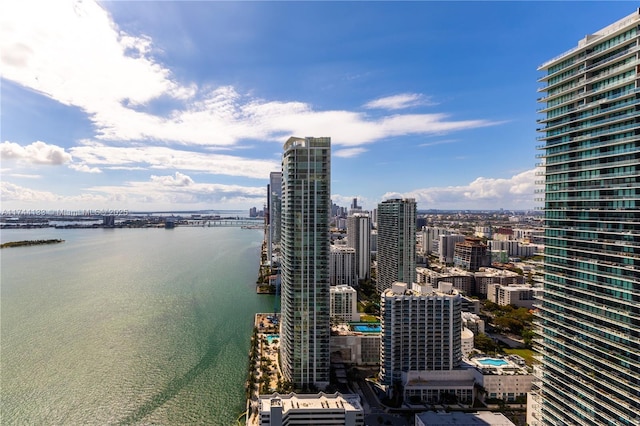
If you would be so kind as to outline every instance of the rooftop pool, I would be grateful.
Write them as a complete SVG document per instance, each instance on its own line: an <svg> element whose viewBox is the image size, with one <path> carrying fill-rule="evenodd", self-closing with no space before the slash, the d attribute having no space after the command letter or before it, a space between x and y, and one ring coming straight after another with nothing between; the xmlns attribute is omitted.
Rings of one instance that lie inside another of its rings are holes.
<svg viewBox="0 0 640 426"><path fill-rule="evenodd" d="M350 325L352 330L356 332L371 333L380 333L381 331L381 327L379 323L354 323Z"/></svg>
<svg viewBox="0 0 640 426"><path fill-rule="evenodd" d="M508 362L502 359L492 358L481 358L475 360L482 365L495 366L503 366L508 364Z"/></svg>

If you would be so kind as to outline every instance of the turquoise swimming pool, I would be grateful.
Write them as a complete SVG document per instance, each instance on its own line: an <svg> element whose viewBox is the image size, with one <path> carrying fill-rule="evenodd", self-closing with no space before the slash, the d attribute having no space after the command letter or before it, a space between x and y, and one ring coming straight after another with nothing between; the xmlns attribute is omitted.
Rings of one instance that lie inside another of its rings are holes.
<svg viewBox="0 0 640 426"><path fill-rule="evenodd" d="M279 334L270 334L266 335L266 336L268 343L268 344L272 344L274 340L278 340L279 338Z"/></svg>
<svg viewBox="0 0 640 426"><path fill-rule="evenodd" d="M351 326L352 330L357 332L372 333L380 333L381 331L381 327L379 323L364 323L360 324L351 324Z"/></svg>
<svg viewBox="0 0 640 426"><path fill-rule="evenodd" d="M508 362L502 359L490 358L483 358L475 360L482 365L495 366L503 366L508 364Z"/></svg>

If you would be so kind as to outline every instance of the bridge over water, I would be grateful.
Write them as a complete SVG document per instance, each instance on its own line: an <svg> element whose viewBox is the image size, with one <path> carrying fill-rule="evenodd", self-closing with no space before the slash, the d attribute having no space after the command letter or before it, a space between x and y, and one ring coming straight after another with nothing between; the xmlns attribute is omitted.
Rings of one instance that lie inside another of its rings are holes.
<svg viewBox="0 0 640 426"><path fill-rule="evenodd" d="M181 227L187 226L196 227L238 227L262 229L264 226L264 218L252 219L245 218L237 219L232 219L226 218L224 219L208 219L198 220L200 219L192 220L193 219L176 221L174 226Z"/></svg>

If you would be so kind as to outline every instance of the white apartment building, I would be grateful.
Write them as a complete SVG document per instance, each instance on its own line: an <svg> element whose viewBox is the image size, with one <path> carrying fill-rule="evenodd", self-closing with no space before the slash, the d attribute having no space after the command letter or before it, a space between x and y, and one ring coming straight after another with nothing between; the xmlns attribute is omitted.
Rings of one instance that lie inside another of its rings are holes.
<svg viewBox="0 0 640 426"><path fill-rule="evenodd" d="M347 322L357 321L360 319L360 315L357 310L357 290L350 286L346 285L330 286L330 316L339 320Z"/></svg>
<svg viewBox="0 0 640 426"><path fill-rule="evenodd" d="M474 332L464 326L461 333L461 343L462 353L464 357L468 357L472 353L474 349Z"/></svg>
<svg viewBox="0 0 640 426"><path fill-rule="evenodd" d="M331 245L330 250L329 275L330 279L330 285L333 286L340 285L357 286L358 283L356 273L356 250L345 245Z"/></svg>
<svg viewBox="0 0 640 426"><path fill-rule="evenodd" d="M473 372L476 383L484 389L484 393L478 396L482 399L500 399L506 402L516 402L516 400L524 401L528 392L532 390L532 383L534 378L531 368L517 362L511 357L497 358L479 357L475 357L467 362L473 366Z"/></svg>
<svg viewBox="0 0 640 426"><path fill-rule="evenodd" d="M511 304L520 307L532 308L535 300L535 290L528 286L503 286L499 284L489 284L487 287L487 299L492 302L504 306Z"/></svg>
<svg viewBox="0 0 640 426"><path fill-rule="evenodd" d="M322 392L316 394L299 394L291 393L287 395L281 395L277 393L270 395L260 395L259 400L259 426L311 425L329 425L360 426L364 425L364 413L359 396L354 394L326 394Z"/></svg>
<svg viewBox="0 0 640 426"><path fill-rule="evenodd" d="M448 283L440 283L437 289L427 285L423 286L416 284L410 290L406 283L396 282L381 294L381 327L382 337L380 351L380 382L388 391L395 381L402 381L402 374L411 371L452 370L460 364L462 356L461 343L461 295Z"/></svg>
<svg viewBox="0 0 640 426"><path fill-rule="evenodd" d="M464 312L464 310L461 314L463 327L465 327L472 331L475 335L480 334L485 334L485 322L481 319L479 315L469 312Z"/></svg>

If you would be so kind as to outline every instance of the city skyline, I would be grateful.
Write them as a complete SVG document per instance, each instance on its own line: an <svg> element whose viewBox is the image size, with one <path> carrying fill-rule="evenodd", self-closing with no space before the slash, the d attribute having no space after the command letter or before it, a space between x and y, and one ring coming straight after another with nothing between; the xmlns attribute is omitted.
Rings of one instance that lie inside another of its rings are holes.
<svg viewBox="0 0 640 426"><path fill-rule="evenodd" d="M92 209L163 210L244 209L265 204L269 173L279 170L282 143L290 136L326 135L332 137L332 200L347 206L355 196L366 210L389 198L415 198L419 209L530 209L534 207L535 130L538 65L573 45L576 40L634 11L629 2L586 2L512 3L500 2L330 3L132 2L78 3L42 2L34 15L32 2L4 2L1 15L2 86L1 113L2 193L3 209Z"/></svg>

